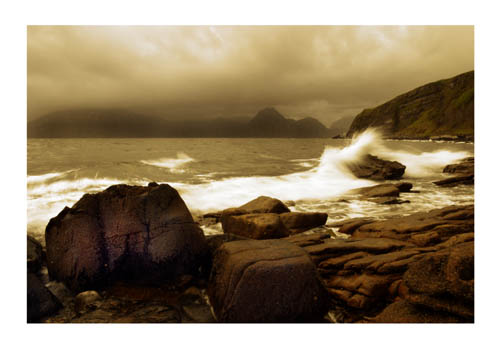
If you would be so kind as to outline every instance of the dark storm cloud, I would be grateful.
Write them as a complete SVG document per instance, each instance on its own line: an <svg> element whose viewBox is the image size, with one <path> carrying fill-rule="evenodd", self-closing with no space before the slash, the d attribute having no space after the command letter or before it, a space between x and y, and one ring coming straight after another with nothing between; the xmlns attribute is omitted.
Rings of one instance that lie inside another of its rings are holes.
<svg viewBox="0 0 500 349"><path fill-rule="evenodd" d="M290 117L315 116L328 124L334 119L359 112L424 83L452 76L474 69L473 26L385 27L346 26L258 27L193 26L183 27L135 27L29 26L28 31L28 118L32 119L51 111L80 107L127 108L137 111L172 117L204 117L252 115L264 106L274 106Z"/></svg>

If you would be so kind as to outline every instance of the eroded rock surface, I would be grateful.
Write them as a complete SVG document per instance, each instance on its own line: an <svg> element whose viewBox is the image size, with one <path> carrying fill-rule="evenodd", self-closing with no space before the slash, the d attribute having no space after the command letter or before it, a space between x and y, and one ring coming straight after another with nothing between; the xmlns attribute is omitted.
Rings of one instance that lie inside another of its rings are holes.
<svg viewBox="0 0 500 349"><path fill-rule="evenodd" d="M236 208L230 208L223 211L220 218L224 233L254 239L271 239L282 238L291 235L300 233L325 224L328 216L326 213L312 212L292 212L279 200L272 198L262 196Z"/></svg>
<svg viewBox="0 0 500 349"><path fill-rule="evenodd" d="M326 292L321 283L314 265L306 252L301 248L287 241L281 240L245 240L225 243L216 252L212 271L207 291L218 322L304 322L321 320L327 310L327 301Z"/></svg>
<svg viewBox="0 0 500 349"><path fill-rule="evenodd" d="M304 248L309 254L316 265L330 296L331 302L339 307L349 321L376 322L474 322L474 206L452 206L408 216L378 221L358 219L343 222L339 229L352 234L351 238L334 240L327 236L317 235L309 237L298 235L287 240Z"/></svg>
<svg viewBox="0 0 500 349"><path fill-rule="evenodd" d="M66 208L56 217L51 219L46 229L47 267L51 278L65 283L74 290L82 290L95 288L114 280L138 280L146 282L159 282L184 274L196 274L207 251L207 245L202 231L194 221L188 209L175 189L165 184L146 187L116 185L96 194L86 194L71 208Z"/></svg>

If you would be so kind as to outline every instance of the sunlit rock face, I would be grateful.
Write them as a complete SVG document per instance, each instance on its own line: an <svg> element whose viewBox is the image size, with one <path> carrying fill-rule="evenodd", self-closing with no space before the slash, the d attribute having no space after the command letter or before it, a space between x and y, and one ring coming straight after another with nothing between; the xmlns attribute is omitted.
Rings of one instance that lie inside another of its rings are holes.
<svg viewBox="0 0 500 349"><path fill-rule="evenodd" d="M46 229L47 265L51 278L65 282L72 289L82 290L105 284L111 280L137 280L153 283L170 279L181 274L196 273L206 252L206 242L202 231L194 221L184 202L175 189L167 185L154 185L148 187L121 185L112 186L100 193L84 195L72 208L66 208L56 217L51 219Z"/></svg>

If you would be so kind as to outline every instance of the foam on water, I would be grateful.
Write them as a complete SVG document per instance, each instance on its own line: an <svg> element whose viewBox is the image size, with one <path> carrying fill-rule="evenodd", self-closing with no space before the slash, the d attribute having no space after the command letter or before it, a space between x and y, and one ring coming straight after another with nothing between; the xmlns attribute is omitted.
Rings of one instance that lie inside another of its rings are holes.
<svg viewBox="0 0 500 349"><path fill-rule="evenodd" d="M370 215L387 208L370 202L362 202L355 199L342 202L338 199L350 189L377 184L373 181L359 179L352 174L347 165L367 154L372 154L384 159L399 161L407 166L405 174L405 178L413 178L412 182L418 187L419 179L428 176L439 176L444 166L472 154L462 151L439 150L432 152L421 152L397 151L386 148L375 131L369 130L353 139L350 145L342 148L338 147L326 146L321 156L315 159L297 159L290 162L302 163L304 171L278 176L243 176L212 180L214 173L198 173L193 176L204 181L200 184L179 183L167 182L178 190L191 211L195 213L221 210L230 207L239 206L261 195L275 197L285 201L292 200L297 202L296 210L313 210L329 212L329 220L344 217ZM56 216L65 206L71 206L85 194L103 190L112 185L122 183L134 185L146 185L148 181L144 178L126 180L108 177L87 178L80 170L71 170L63 172L54 172L28 177L28 230L42 235L49 218ZM426 209L434 205L455 204L460 201L465 202L471 198L469 189L465 189L464 194L452 189L430 187L411 199L412 203L398 209ZM195 160L186 154L179 152L176 158L166 158L140 161L145 164L168 169L172 173L182 172L185 165ZM430 183L428 179L421 182Z"/></svg>
<svg viewBox="0 0 500 349"><path fill-rule="evenodd" d="M195 160L183 152L178 152L176 158L164 158L149 160L143 160L140 162L149 165L158 167L167 168L173 173L183 173L185 170L181 168L186 164Z"/></svg>

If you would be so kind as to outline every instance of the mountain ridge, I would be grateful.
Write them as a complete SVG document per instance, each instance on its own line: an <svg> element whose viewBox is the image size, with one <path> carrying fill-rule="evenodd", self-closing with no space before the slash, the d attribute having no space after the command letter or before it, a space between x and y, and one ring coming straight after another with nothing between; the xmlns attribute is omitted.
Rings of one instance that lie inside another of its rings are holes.
<svg viewBox="0 0 500 349"><path fill-rule="evenodd" d="M261 110L252 118L235 118L219 117L211 119L193 120L171 120L135 113L127 110L117 109L76 109L50 113L28 123L27 128L28 138L149 138L164 138L217 137L240 138L250 137L261 138L325 138L330 137L330 130L316 119L309 117L298 120L286 118L274 108L269 107Z"/></svg>

